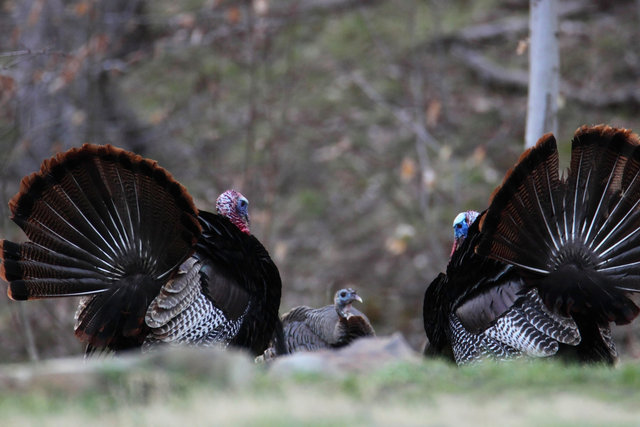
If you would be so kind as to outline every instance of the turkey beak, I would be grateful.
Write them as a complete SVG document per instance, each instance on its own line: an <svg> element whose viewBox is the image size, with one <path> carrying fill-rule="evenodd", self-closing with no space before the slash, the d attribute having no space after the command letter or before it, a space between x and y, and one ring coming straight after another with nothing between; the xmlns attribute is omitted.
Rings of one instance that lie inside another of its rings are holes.
<svg viewBox="0 0 640 427"><path fill-rule="evenodd" d="M353 298L354 300L359 302L362 303L363 303L363 300L359 295L355 294L354 293Z"/></svg>

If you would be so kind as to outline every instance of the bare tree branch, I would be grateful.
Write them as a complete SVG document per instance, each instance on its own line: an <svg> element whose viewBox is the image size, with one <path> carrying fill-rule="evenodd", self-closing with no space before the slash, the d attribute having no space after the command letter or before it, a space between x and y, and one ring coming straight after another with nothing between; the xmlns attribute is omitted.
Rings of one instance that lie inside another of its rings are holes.
<svg viewBox="0 0 640 427"><path fill-rule="evenodd" d="M495 84L503 87L525 89L528 87L528 72L523 70L509 69L495 63L481 54L471 49L457 46L451 50L452 55L462 61L468 67L477 74L480 79L490 84Z"/></svg>
<svg viewBox="0 0 640 427"><path fill-rule="evenodd" d="M0 58L8 57L25 56L30 55L28 56L49 55L57 55L70 56L69 53L57 50L45 49L34 50L30 49L23 49L21 50L4 52L0 52Z"/></svg>
<svg viewBox="0 0 640 427"><path fill-rule="evenodd" d="M350 80L371 100L377 105L390 112L396 119L399 123L412 132L419 138L420 142L424 144L434 151L438 150L440 145L438 141L432 136L424 126L412 119L411 115L405 110L394 106L389 103L364 79L360 73L353 71L350 75Z"/></svg>
<svg viewBox="0 0 640 427"><path fill-rule="evenodd" d="M508 18L502 18L492 22L465 27L458 31L440 36L429 40L428 44L431 45L438 43L461 43L466 44L482 42L509 35L527 32L529 27L529 17L510 17ZM595 6L588 2L578 1L561 2L558 6L558 18L566 18L573 15L587 11ZM560 31L564 30L561 24Z"/></svg>
<svg viewBox="0 0 640 427"><path fill-rule="evenodd" d="M489 84L510 89L526 90L528 86L528 72L524 70L506 68L492 61L474 50L460 46L457 46L451 50L452 54L477 75L479 79ZM598 90L587 88L581 88L574 84L561 79L559 84L560 92L565 98L587 105L600 108L621 105L640 105L640 89L634 84L629 84L616 89Z"/></svg>

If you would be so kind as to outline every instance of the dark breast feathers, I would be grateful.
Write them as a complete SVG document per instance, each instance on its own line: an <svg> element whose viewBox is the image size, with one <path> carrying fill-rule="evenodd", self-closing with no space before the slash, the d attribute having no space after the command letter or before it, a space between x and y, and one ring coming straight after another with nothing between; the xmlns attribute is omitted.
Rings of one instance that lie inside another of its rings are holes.
<svg viewBox="0 0 640 427"><path fill-rule="evenodd" d="M263 246L248 231L247 201L240 193L230 190L220 196L216 207L220 215L197 210L186 190L155 162L111 146L87 145L62 153L44 162L40 171L22 179L20 192L9 202L12 218L27 234L29 241L23 244L2 240L2 277L9 282L8 294L12 299L19 300L66 296L84 296L77 311L75 332L78 338L88 344L87 350L121 350L143 346L149 348L158 343L198 345L235 345L259 354L265 349L277 326L281 287L278 271Z"/></svg>

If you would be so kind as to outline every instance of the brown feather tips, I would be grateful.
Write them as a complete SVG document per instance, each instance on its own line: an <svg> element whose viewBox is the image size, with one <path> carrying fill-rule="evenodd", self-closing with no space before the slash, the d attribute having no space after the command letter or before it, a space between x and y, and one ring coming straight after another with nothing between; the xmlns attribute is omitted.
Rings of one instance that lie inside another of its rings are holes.
<svg viewBox="0 0 640 427"><path fill-rule="evenodd" d="M19 261L21 257L20 252L20 245L14 243L3 239L0 243L0 253L2 257L2 262L0 266L0 277L5 281L10 282L7 291L8 297L13 300L25 300L30 299L30 294L28 288L23 280L23 269Z"/></svg>
<svg viewBox="0 0 640 427"><path fill-rule="evenodd" d="M5 281L10 282L7 291L8 297L13 300L25 300L29 299L29 293L27 288L23 281L18 280L22 278L22 270L19 262L15 262L20 259L20 246L14 243L6 240L0 240L0 253L2 258L2 262L0 265L0 277Z"/></svg>
<svg viewBox="0 0 640 427"><path fill-rule="evenodd" d="M23 229L30 241L19 244L3 241L0 253L2 259L1 274L10 283L9 294L13 299L30 299L48 297L97 294L117 286L126 277L145 277L166 280L187 257L191 255L201 234L201 227L193 201L184 187L154 161L115 147L85 144L44 161L39 171L23 178L20 190L9 203L13 221Z"/></svg>
<svg viewBox="0 0 640 427"><path fill-rule="evenodd" d="M19 246L16 244L6 240L0 240L0 253L2 257L2 263L0 263L0 277L7 282L11 282L22 277L20 265L14 261L19 258ZM8 297L13 300L24 300L28 299L29 293L24 283L16 281L17 282L10 283L7 292Z"/></svg>
<svg viewBox="0 0 640 427"><path fill-rule="evenodd" d="M493 233L503 232L508 242L514 242L520 237L514 228L526 230L529 226L526 221L531 212L538 202L535 197L530 194L533 187L540 183L545 183L555 189L558 185L558 155L556 141L552 134L547 134L539 140L535 146L525 151L517 163L506 175L501 186L496 189L491 197L490 206L480 220L479 229L488 237L483 237L476 248L476 252L486 255L491 254L498 250L500 259L511 254L502 253L508 249L505 245L498 245L493 237ZM548 198L548 193L539 197ZM511 221L504 221L508 216ZM543 202L550 203L549 199Z"/></svg>
<svg viewBox="0 0 640 427"><path fill-rule="evenodd" d="M608 182L613 183L613 187L617 187L627 160L636 150L640 144L637 135L626 129L619 129L604 125L582 126L576 131L572 141L571 160L569 171L568 181L572 187L576 182L595 181L587 177L593 170L597 173L595 184L601 186Z"/></svg>
<svg viewBox="0 0 640 427"><path fill-rule="evenodd" d="M579 146L583 146L596 143L600 145L607 144L611 141L618 141L614 146L621 147L622 144L628 144L635 147L640 145L640 138L630 130L622 128L616 128L603 124L591 126L585 125L580 127L575 131L572 143L572 149Z"/></svg>
<svg viewBox="0 0 640 427"><path fill-rule="evenodd" d="M557 152L556 140L552 133L547 133L540 138L534 147L530 147L521 154L514 166L507 171L501 185L495 188L490 197L489 204L492 204L497 194L505 187L518 187L521 182L527 177L528 171L532 170L534 165L538 163L541 159L545 158Z"/></svg>
<svg viewBox="0 0 640 427"><path fill-rule="evenodd" d="M8 261L12 261L16 258L15 249L16 244L12 242L5 240L0 240L0 253L2 257L2 263L0 263L0 278L8 282L12 280L16 277L15 272L11 268L7 269L7 265Z"/></svg>
<svg viewBox="0 0 640 427"><path fill-rule="evenodd" d="M7 294L9 298L15 301L23 301L29 299L29 292L27 287L23 281L17 281L10 284L7 290Z"/></svg>
<svg viewBox="0 0 640 427"><path fill-rule="evenodd" d="M21 182L19 192L9 201L9 207L13 217L19 217L28 218L31 214L34 205L44 192L59 183L68 172L80 168L95 168L99 162L117 163L125 169L135 173L140 173L153 179L156 184L164 188L175 200L187 215L184 225L197 235L201 233L201 227L197 219L197 210L192 198L184 186L174 179L170 173L158 165L157 162L120 148L109 145L84 144L81 148L73 148L65 152L59 153L50 159L44 160L39 171L24 177Z"/></svg>

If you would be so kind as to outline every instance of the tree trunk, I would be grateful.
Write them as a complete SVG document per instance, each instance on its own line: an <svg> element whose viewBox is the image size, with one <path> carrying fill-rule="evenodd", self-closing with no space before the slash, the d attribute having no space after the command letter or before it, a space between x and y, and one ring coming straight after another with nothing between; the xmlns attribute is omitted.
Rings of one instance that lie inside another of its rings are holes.
<svg viewBox="0 0 640 427"><path fill-rule="evenodd" d="M529 52L530 64L528 99L525 143L525 147L532 147L543 134L549 132L557 133L557 103L559 80L559 60L558 43L557 0L530 0L530 48Z"/></svg>

